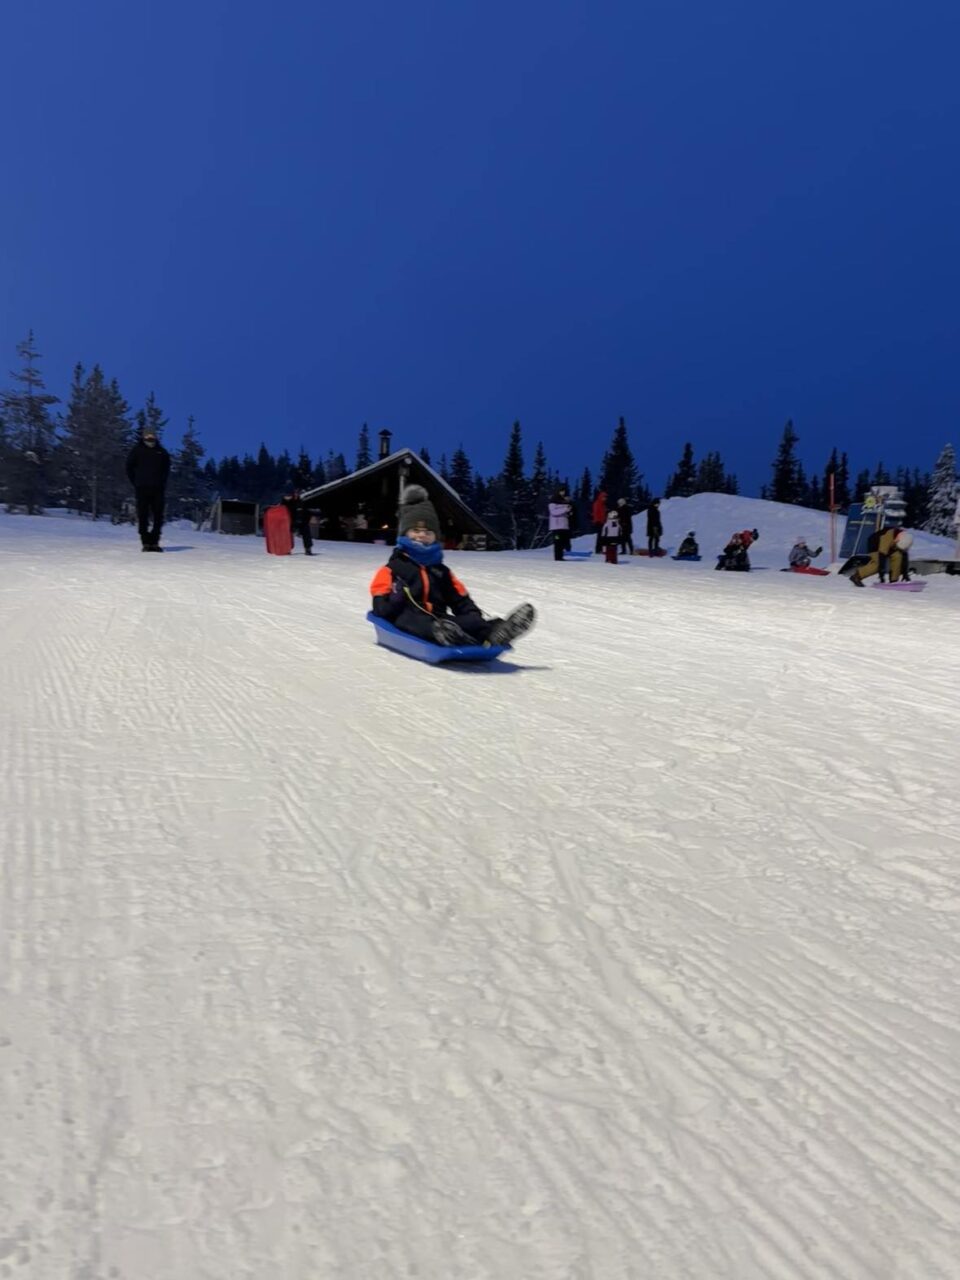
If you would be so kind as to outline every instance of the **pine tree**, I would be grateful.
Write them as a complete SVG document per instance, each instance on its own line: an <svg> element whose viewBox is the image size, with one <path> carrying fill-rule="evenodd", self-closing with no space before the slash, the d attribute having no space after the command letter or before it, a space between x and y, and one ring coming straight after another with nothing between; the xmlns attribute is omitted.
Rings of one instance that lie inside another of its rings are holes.
<svg viewBox="0 0 960 1280"><path fill-rule="evenodd" d="M821 486L820 478L815 472L807 484L805 490L802 505L808 508L816 510L820 510L824 509L824 498Z"/></svg>
<svg viewBox="0 0 960 1280"><path fill-rule="evenodd" d="M869 491L871 486L871 479L869 469L863 469L857 475L854 486L854 490L855 500L861 501L865 498Z"/></svg>
<svg viewBox="0 0 960 1280"><path fill-rule="evenodd" d="M889 486L893 483L889 472L881 460L877 465L871 484L877 486Z"/></svg>
<svg viewBox="0 0 960 1280"><path fill-rule="evenodd" d="M849 466L847 453L843 452L836 472L835 485L835 502L839 510L845 511L850 507L851 499L849 476Z"/></svg>
<svg viewBox="0 0 960 1280"><path fill-rule="evenodd" d="M952 536L955 531L955 517L957 513L958 490L957 461L953 445L949 443L944 446L936 462L928 490L928 515L923 527L927 532L939 536Z"/></svg>
<svg viewBox="0 0 960 1280"><path fill-rule="evenodd" d="M426 463L428 466L432 466L431 455L426 446L422 446L419 451L419 455L422 461Z"/></svg>
<svg viewBox="0 0 960 1280"><path fill-rule="evenodd" d="M125 470L126 457L133 442L133 432L129 417L129 408L115 379L107 383L100 365L95 365L86 379L82 365L76 364L74 371L59 456L70 505L89 513L94 520L105 514L119 515L130 496ZM151 398L148 402L150 417L142 409L137 421L157 432L165 423Z"/></svg>
<svg viewBox="0 0 960 1280"><path fill-rule="evenodd" d="M521 426L519 421L515 421L512 428L507 452L500 475L500 479L511 492L517 493L521 490L524 480L524 467L522 447Z"/></svg>
<svg viewBox="0 0 960 1280"><path fill-rule="evenodd" d="M372 464L368 424L364 422L360 430L356 458L355 470L360 470Z"/></svg>
<svg viewBox="0 0 960 1280"><path fill-rule="evenodd" d="M724 493L737 491L729 488L731 482L727 475L719 452L709 451L701 460L698 466L695 487L695 493ZM736 485L735 476L732 483Z"/></svg>
<svg viewBox="0 0 960 1280"><path fill-rule="evenodd" d="M209 504L210 495L201 464L205 451L197 435L194 418L191 414L179 449L174 457L171 477L172 507L177 514L191 520L199 526Z"/></svg>
<svg viewBox="0 0 960 1280"><path fill-rule="evenodd" d="M308 454L301 443L299 450L297 462L293 470L293 481L296 488L305 490L313 487L313 468Z"/></svg>
<svg viewBox="0 0 960 1280"><path fill-rule="evenodd" d="M591 525L591 514L593 495L593 481L589 468L585 467L577 486L574 495L575 526L579 529L589 529Z"/></svg>
<svg viewBox="0 0 960 1280"><path fill-rule="evenodd" d="M156 402L154 392L150 391L143 409L139 410L136 416L137 426L142 437L149 429L161 440L163 428L168 424L168 419L164 417Z"/></svg>
<svg viewBox="0 0 960 1280"><path fill-rule="evenodd" d="M775 503L796 504L802 497L799 475L800 466L793 450L799 439L794 429L792 420L788 420L785 425L778 453L772 467L773 475L770 497Z"/></svg>
<svg viewBox="0 0 960 1280"><path fill-rule="evenodd" d="M682 456L673 475L668 482L664 494L665 498L676 497L689 497L696 491L697 469L694 460L693 447L691 442L686 442Z"/></svg>
<svg viewBox="0 0 960 1280"><path fill-rule="evenodd" d="M18 344L17 353L22 362L21 371L10 371L19 388L0 392L0 411L4 419L6 443L5 489L8 506L24 505L29 515L39 513L46 504L51 480L49 473L56 444L56 427L50 416L49 409L59 398L48 393L36 363L42 358L35 346L34 333L30 330L26 339Z"/></svg>
<svg viewBox="0 0 960 1280"><path fill-rule="evenodd" d="M641 481L629 444L625 419L621 416L612 438L611 443L602 461L599 485L608 494L608 500L614 504L620 498L625 498L632 509L636 509L640 495Z"/></svg>
<svg viewBox="0 0 960 1280"><path fill-rule="evenodd" d="M543 442L538 442L535 452L532 471L529 482L529 497L534 515L539 514L550 490L550 481L548 467Z"/></svg>
<svg viewBox="0 0 960 1280"><path fill-rule="evenodd" d="M442 479L448 483L450 480L450 473L446 453L442 453L440 457L438 465L438 472Z"/></svg>
<svg viewBox="0 0 960 1280"><path fill-rule="evenodd" d="M798 461L796 471L796 496L794 502L795 505L805 505L805 500L808 489L808 482L802 462Z"/></svg>
<svg viewBox="0 0 960 1280"><path fill-rule="evenodd" d="M452 455L449 476L449 483L465 503L469 506L473 504L473 482L471 465L461 443Z"/></svg>
<svg viewBox="0 0 960 1280"><path fill-rule="evenodd" d="M324 464L324 468L328 483L341 478L347 474L347 470L345 460L342 453L335 454L332 450L329 450Z"/></svg>
<svg viewBox="0 0 960 1280"><path fill-rule="evenodd" d="M263 441L261 442L251 480L252 484L251 500L259 502L269 502L275 500L277 489L283 485L283 480L278 474L275 460Z"/></svg>
<svg viewBox="0 0 960 1280"><path fill-rule="evenodd" d="M905 527L917 529L922 528L928 517L930 474L922 474L917 467L912 472L907 468L900 466L894 475L894 482L901 491L905 508L903 522Z"/></svg>
<svg viewBox="0 0 960 1280"><path fill-rule="evenodd" d="M515 548L523 547L530 532L530 509L528 489L524 474L521 429L519 421L515 421L512 428L508 448L500 474L491 483L489 490L489 501L490 513L497 533Z"/></svg>

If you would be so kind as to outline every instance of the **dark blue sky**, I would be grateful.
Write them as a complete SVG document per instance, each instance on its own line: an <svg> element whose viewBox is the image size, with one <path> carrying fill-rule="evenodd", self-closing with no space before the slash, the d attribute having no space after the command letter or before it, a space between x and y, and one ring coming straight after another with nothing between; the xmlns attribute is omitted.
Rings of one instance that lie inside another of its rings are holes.
<svg viewBox="0 0 960 1280"><path fill-rule="evenodd" d="M100 362L136 405L153 387L177 438L190 412L213 454L288 446L353 454L360 422L437 453L460 442L484 472L499 468L514 417L562 470L595 466L621 413L650 484L661 487L688 437L699 453L716 447L751 493L765 479L785 418L794 418L804 462L819 469L834 441L849 450L854 468L882 459L930 467L946 439L958 440L960 252L960 4L949 2L694 0L526 3L196 0L40 0L4 10L0 110L4 192L0 210L0 370L12 366L17 339L34 327L51 389L64 394L73 362Z"/></svg>

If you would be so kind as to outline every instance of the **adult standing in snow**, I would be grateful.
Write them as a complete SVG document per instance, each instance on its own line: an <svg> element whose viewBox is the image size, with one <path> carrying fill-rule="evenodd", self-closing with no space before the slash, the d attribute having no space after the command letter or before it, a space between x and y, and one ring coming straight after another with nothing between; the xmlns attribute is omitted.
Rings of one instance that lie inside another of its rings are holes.
<svg viewBox="0 0 960 1280"><path fill-rule="evenodd" d="M155 432L147 428L127 456L126 472L135 492L138 527L143 551L161 552L163 548L159 545L164 516L165 492L171 464L170 455L159 442Z"/></svg>
<svg viewBox="0 0 960 1280"><path fill-rule="evenodd" d="M620 536L619 549L621 554L632 554L634 549L632 533L633 527L633 515L627 502L626 498L619 498L617 505L617 512L620 529Z"/></svg>
<svg viewBox="0 0 960 1280"><path fill-rule="evenodd" d="M648 554L652 557L659 554L660 548L660 539L663 533L663 528L660 510L660 500L657 498L652 501L647 509L646 515L647 519L646 524L648 547Z"/></svg>
<svg viewBox="0 0 960 1280"><path fill-rule="evenodd" d="M595 554L600 554L603 550L603 527L607 517L607 494L604 489L598 488L593 501L591 512L591 519L596 540L595 545Z"/></svg>
<svg viewBox="0 0 960 1280"><path fill-rule="evenodd" d="M553 537L554 559L558 561L564 560L564 552L570 550L570 522L572 510L572 503L565 489L561 488L556 491L548 505L549 527Z"/></svg>
<svg viewBox="0 0 960 1280"><path fill-rule="evenodd" d="M305 555L313 556L312 547L313 541L310 529L310 514L302 502L299 489L291 488L284 496L281 503L287 510L290 518L291 534L299 533L302 538Z"/></svg>

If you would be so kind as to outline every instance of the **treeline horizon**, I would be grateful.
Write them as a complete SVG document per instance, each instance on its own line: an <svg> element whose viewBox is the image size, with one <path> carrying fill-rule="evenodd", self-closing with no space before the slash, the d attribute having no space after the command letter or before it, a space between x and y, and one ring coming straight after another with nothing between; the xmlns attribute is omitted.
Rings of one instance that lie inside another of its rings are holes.
<svg viewBox="0 0 960 1280"><path fill-rule="evenodd" d="M109 381L98 363L89 370L76 363L63 411L52 412L61 399L47 391L40 369L33 331L16 348L22 367L10 373L14 386L0 392L0 502L32 511L59 504L98 517L121 515L130 496L124 468L128 451L148 426L173 455L167 514L198 520L216 497L271 504L292 488L309 491L375 462L368 424L359 427L352 468L344 452L330 447L314 456L302 445L294 458L287 447L273 455L264 441L257 452L207 458L193 416L189 417L178 447L171 448L164 431L170 426L152 391L141 408L132 411L115 378ZM700 492L740 493L739 482L716 449L696 457L692 442L685 442L674 470L662 487L649 485L632 452L625 417L620 417L600 462L573 475L552 468L542 439L526 454L520 421L511 426L502 467L486 476L473 466L462 441L436 458L423 446L417 452L479 515L516 546L528 545L538 534L549 497L562 487L570 494L579 528L589 528L591 504L597 491L605 490L612 506L623 497L634 511L642 510L655 497L688 497ZM800 438L788 419L771 463L771 479L755 496L792 505L828 511L832 485L834 508L842 513L873 485L896 485L903 492L910 527L921 527L930 519L932 472L900 465L890 468L881 461L853 472L846 452L834 447L820 469L807 473L795 450Z"/></svg>

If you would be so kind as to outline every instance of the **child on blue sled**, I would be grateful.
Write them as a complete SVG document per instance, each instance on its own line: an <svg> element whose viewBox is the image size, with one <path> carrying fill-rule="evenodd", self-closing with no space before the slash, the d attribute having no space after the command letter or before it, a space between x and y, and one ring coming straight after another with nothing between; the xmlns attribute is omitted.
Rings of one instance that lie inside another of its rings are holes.
<svg viewBox="0 0 960 1280"><path fill-rule="evenodd" d="M522 604L505 618L485 619L463 584L444 563L439 517L424 488L414 484L405 490L401 504L397 543L389 562L378 570L371 583L373 613L405 632L440 645L449 646L482 645L507 645L531 629L535 620L535 608L530 604Z"/></svg>

